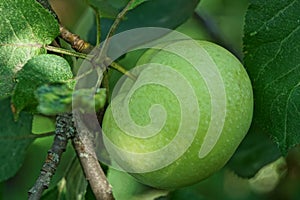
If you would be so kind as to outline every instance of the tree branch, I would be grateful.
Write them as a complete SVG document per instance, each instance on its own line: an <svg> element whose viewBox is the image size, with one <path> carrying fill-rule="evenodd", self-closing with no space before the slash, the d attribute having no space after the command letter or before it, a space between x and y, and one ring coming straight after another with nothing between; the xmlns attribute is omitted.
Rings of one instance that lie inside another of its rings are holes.
<svg viewBox="0 0 300 200"><path fill-rule="evenodd" d="M63 39L72 46L73 49L79 52L88 54L89 53L93 50L94 46L89 43L83 40L77 35L72 33L67 29L64 26L60 25L60 35L62 39Z"/></svg>
<svg viewBox="0 0 300 200"><path fill-rule="evenodd" d="M100 12L96 7L92 6L91 7L94 11L95 16L96 20L97 33L96 40L96 46L100 44L101 40L101 24L100 26L101 22L100 24L101 20Z"/></svg>
<svg viewBox="0 0 300 200"><path fill-rule="evenodd" d="M77 133L72 140L72 142L73 146L76 151L78 157L85 174L85 176L88 181L97 200L112 200L114 199L111 186L108 182L104 173L101 167L97 158L94 150L91 151L90 149L93 145L93 143L89 137L81 134L80 137ZM84 139L81 138L84 137Z"/></svg>
<svg viewBox="0 0 300 200"><path fill-rule="evenodd" d="M73 51L65 49L59 48L60 47L50 46L45 46L44 48L49 51L62 54L71 56L79 58L86 59L88 58L88 55L86 54Z"/></svg>
<svg viewBox="0 0 300 200"><path fill-rule="evenodd" d="M78 52L87 54L91 52L93 50L94 46L91 44L83 40L77 35L71 32L67 29L61 25L60 26L60 31L62 39L63 39L68 43L69 43L74 50ZM111 62L110 67L118 71L127 76L133 80L136 80L136 77L129 71L119 64L115 62L110 60L110 58L106 57L105 60L101 61L104 63L107 62ZM53 51L55 48L48 46L45 48L52 48L47 50ZM84 55L72 55L77 57L81 56L83 59Z"/></svg>
<svg viewBox="0 0 300 200"><path fill-rule="evenodd" d="M58 115L56 122L56 135L52 146L48 153L45 163L42 168L41 173L34 186L29 190L29 199L31 200L40 199L43 191L49 187L50 181L55 172L60 160L62 153L65 151L68 139L73 137L72 143L76 151L86 176L97 199L102 200L113 200L112 190L100 165L96 157L91 138L89 138L90 133L88 134L77 134L77 132L73 138L74 133L76 132L73 121L73 117L70 113L68 114ZM71 33L61 25L60 26L61 37L71 44L76 51L84 53L89 53L93 48L93 46L86 42L80 39L80 37ZM36 0L45 8L58 19L56 14L47 0ZM83 142L79 136L83 136L84 140Z"/></svg>
<svg viewBox="0 0 300 200"><path fill-rule="evenodd" d="M52 177L54 175L58 165L61 159L63 152L65 152L68 141L68 138L70 138L74 132L73 125L72 117L70 117L70 114L61 114L63 115L58 115L56 119L56 125L55 136L54 141L51 148L48 152L45 162L42 167L40 175L36 181L34 186L29 190L28 195L29 193L28 199L31 200L35 200L40 199L44 190L48 188Z"/></svg>

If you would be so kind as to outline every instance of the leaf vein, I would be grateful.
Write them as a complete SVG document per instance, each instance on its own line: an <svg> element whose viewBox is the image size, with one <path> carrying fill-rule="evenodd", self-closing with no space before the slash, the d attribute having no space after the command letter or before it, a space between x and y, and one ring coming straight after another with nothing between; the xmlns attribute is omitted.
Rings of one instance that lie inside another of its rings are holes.
<svg viewBox="0 0 300 200"><path fill-rule="evenodd" d="M37 40L38 37L36 36L33 29L31 25L28 21L28 20L22 11L22 9L19 9L21 16L25 17L24 18L24 21L28 26L31 31L30 32L35 40ZM38 11L37 12L38 14Z"/></svg>
<svg viewBox="0 0 300 200"><path fill-rule="evenodd" d="M275 55L266 62L259 71L257 77L253 79L255 80L253 81L257 81L260 77L265 71L266 67L273 61L276 59L282 49L283 44L296 32L300 29L300 25L296 27L281 41L277 51L276 51Z"/></svg>
<svg viewBox="0 0 300 200"><path fill-rule="evenodd" d="M42 44L36 43L2 43L1 45L0 43L0 47L3 46L7 46L22 47L31 47L42 48L43 46Z"/></svg>
<svg viewBox="0 0 300 200"><path fill-rule="evenodd" d="M300 67L300 64L297 65L285 73L276 78L270 82L265 86L263 90L265 90L273 84L271 83L273 83L285 77L286 76L287 76L296 70Z"/></svg>
<svg viewBox="0 0 300 200"><path fill-rule="evenodd" d="M294 0L294 1L289 4L288 4L277 12L275 15L265 21L257 30L257 32L261 31L262 28L263 30L264 26L265 28L267 24L272 21L277 17L279 17L279 15L283 13L294 4L298 1L296 0Z"/></svg>
<svg viewBox="0 0 300 200"><path fill-rule="evenodd" d="M286 102L285 114L284 125L284 141L286 147L287 144L287 126L288 116L288 112L289 102L291 98L291 95L294 91L300 84L300 81L298 84L293 87L289 93L289 95Z"/></svg>

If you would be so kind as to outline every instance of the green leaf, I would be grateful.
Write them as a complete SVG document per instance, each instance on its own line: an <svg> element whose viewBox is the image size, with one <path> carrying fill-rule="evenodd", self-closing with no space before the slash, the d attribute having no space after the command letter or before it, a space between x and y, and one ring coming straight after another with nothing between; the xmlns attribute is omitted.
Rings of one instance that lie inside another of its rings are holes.
<svg viewBox="0 0 300 200"><path fill-rule="evenodd" d="M51 43L55 37L59 34L59 27L57 22L51 14L43 8L34 0L9 0L5 1L0 1L0 44L0 99L11 95L14 83L13 80L15 75L29 59L36 55L46 53L42 46L43 45Z"/></svg>
<svg viewBox="0 0 300 200"><path fill-rule="evenodd" d="M85 195L88 183L87 182L84 175L80 164L78 159L75 157L70 164L67 171L65 176L62 178L54 188L48 191L43 195L41 199L44 200L54 200L52 199L61 200L83 200Z"/></svg>
<svg viewBox="0 0 300 200"><path fill-rule="evenodd" d="M253 84L255 104L254 119L254 125L256 130L261 130L266 134L270 134L280 149L283 154L286 154L291 148L300 143L300 69L300 17L299 13L300 7L300 0L288 0L284 1L278 0L268 0L264 1L252 0L251 1L246 17L245 34L244 40L245 64Z"/></svg>
<svg viewBox="0 0 300 200"><path fill-rule="evenodd" d="M239 177L232 172L231 171L222 169L206 179L196 184L192 185L188 187L181 188L170 192L169 197L170 200L181 200L185 199L198 200L210 200L214 199L219 200L261 200L255 196L252 197L253 193L251 193L249 188L247 179L243 179Z"/></svg>
<svg viewBox="0 0 300 200"><path fill-rule="evenodd" d="M14 89L12 100L13 106L15 107L17 116L24 107L33 112L35 112L36 107L38 103L34 95L34 91L40 86L47 83L59 82L60 81L65 81L72 78L72 73L69 65L66 60L59 56L49 54L40 55L36 56L28 61L25 65L17 74L16 79L17 83Z"/></svg>
<svg viewBox="0 0 300 200"><path fill-rule="evenodd" d="M175 4L173 0L151 0L147 1L136 1L143 4L136 4L138 6L128 12L125 17L123 21L121 21L120 25L115 32L118 33L128 30L136 28L145 27L162 27L172 29L178 26L184 22L193 14L194 10L198 4L200 0L177 0ZM108 32L114 20L102 18L101 21L102 39L104 39ZM90 35L90 39L92 43L95 43L96 33L96 26L93 26Z"/></svg>
<svg viewBox="0 0 300 200"><path fill-rule="evenodd" d="M3 199L3 194L4 182L1 182L0 185L0 195Z"/></svg>
<svg viewBox="0 0 300 200"><path fill-rule="evenodd" d="M91 6L99 10L100 15L101 17L110 18L114 18L117 16L121 9L125 7L129 1L130 0L87 0L87 3ZM149 0L136 0L129 6L128 10L131 10L135 8L141 4Z"/></svg>
<svg viewBox="0 0 300 200"><path fill-rule="evenodd" d="M140 5L141 4L147 1L150 1L148 0L136 0L129 6L128 11L133 9Z"/></svg>
<svg viewBox="0 0 300 200"><path fill-rule="evenodd" d="M34 115L32 123L32 133L37 134L39 134L53 132L55 131L55 119L48 117L40 115Z"/></svg>
<svg viewBox="0 0 300 200"><path fill-rule="evenodd" d="M64 200L66 199L65 195L66 191L64 190L63 190L65 186L65 181L60 181L57 185L57 186L51 189L46 191L46 193L42 195L41 200Z"/></svg>
<svg viewBox="0 0 300 200"><path fill-rule="evenodd" d="M77 157L74 158L69 168L65 177L66 181L66 192L67 190L66 196L66 200L77 200L84 199L87 187L88 184L83 172L82 168L79 161Z"/></svg>
<svg viewBox="0 0 300 200"><path fill-rule="evenodd" d="M26 152L27 147L33 142L34 138L31 132L32 115L25 113L21 113L18 121L16 122L14 121L13 114L10 108L10 99L5 99L0 101L0 114L1 112L0 119L1 123L0 124L0 144L1 148L0 155L0 182L5 180L15 175L15 174L19 169L23 163Z"/></svg>
<svg viewBox="0 0 300 200"><path fill-rule="evenodd" d="M109 182L112 186L114 197L118 200L151 200L155 199L159 197L166 196L168 193L168 191L151 188L142 184L138 182L131 176L124 172L119 171L112 168L109 168L107 176Z"/></svg>
<svg viewBox="0 0 300 200"><path fill-rule="evenodd" d="M38 88L35 93L39 104L37 108L38 112L39 112L45 115L55 115L72 111L72 106L74 106L82 108L84 112L93 112L94 110L98 110L104 107L106 100L106 89L99 89L94 96L93 89L80 89L73 91L74 85L70 87L69 84L53 84L51 85L44 85Z"/></svg>
<svg viewBox="0 0 300 200"><path fill-rule="evenodd" d="M152 1L147 1L134 9L128 12L124 21L120 24L119 31L123 31L139 27L146 27L153 26L157 27L174 28L186 21L193 13L195 9L199 2L199 0L177 0L175 4L173 0L163 0L165 1L157 0L150 0Z"/></svg>
<svg viewBox="0 0 300 200"><path fill-rule="evenodd" d="M87 0L87 3L91 6L99 10L100 16L102 17L111 18L115 18L117 15L119 11L119 8L111 4L109 0Z"/></svg>
<svg viewBox="0 0 300 200"><path fill-rule="evenodd" d="M262 134L259 130L252 130L252 127L248 133L227 165L238 175L245 178L250 178L254 176L261 168L279 158L281 154L275 143L274 144L266 134Z"/></svg>

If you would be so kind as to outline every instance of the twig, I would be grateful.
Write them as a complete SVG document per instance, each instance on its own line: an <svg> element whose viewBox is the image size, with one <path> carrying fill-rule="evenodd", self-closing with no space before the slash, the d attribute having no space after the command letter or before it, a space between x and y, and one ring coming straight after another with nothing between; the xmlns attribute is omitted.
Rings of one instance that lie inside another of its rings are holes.
<svg viewBox="0 0 300 200"><path fill-rule="evenodd" d="M112 68L122 73L131 79L135 81L136 79L137 81L137 77L134 75L129 71L128 71L123 67L117 63L116 62L112 62L110 65Z"/></svg>
<svg viewBox="0 0 300 200"><path fill-rule="evenodd" d="M51 148L48 152L44 165L42 167L40 175L36 181L34 186L29 190L28 195L29 193L28 199L31 200L35 200L40 199L44 190L48 188L52 177L54 174L60 161L61 157L63 153L66 149L68 138L72 136L73 132L74 132L73 125L72 117L70 117L70 114L61 114L63 115L58 115L56 119L56 125L55 136L54 141Z"/></svg>
<svg viewBox="0 0 300 200"><path fill-rule="evenodd" d="M28 192L28 200L37 200L41 198L43 191L49 187L51 180L58 166L62 156L63 152L65 152L69 137L70 137L74 130L73 125L72 117L67 114L57 115L56 124L55 135L53 143L49 151L45 161L43 165L39 176L34 185ZM56 14L47 0L37 0L38 4L39 3L46 9L58 20L58 18Z"/></svg>
<svg viewBox="0 0 300 200"><path fill-rule="evenodd" d="M98 159L91 155L91 154L87 153L86 149L89 148L89 145L84 144L80 139L78 135L72 141L73 146L75 149L78 157L79 157L81 165L84 171L85 176L89 183L97 200L113 200L112 190L100 165Z"/></svg>
<svg viewBox="0 0 300 200"><path fill-rule="evenodd" d="M94 143L96 135L87 129L82 127L85 127L84 123L84 119L80 117L75 120L76 127L81 127L80 134L76 134L72 141L73 146L76 151L78 157L85 174L86 179L88 180L95 196L97 200L113 200L114 198L112 193L112 189L106 178L106 177L100 165L96 155L94 147L95 145Z"/></svg>
<svg viewBox="0 0 300 200"><path fill-rule="evenodd" d="M125 7L117 16L114 22L110 28L110 29L106 37L106 40L111 37L113 36L121 21L122 20L129 10L130 6L133 4L135 0L130 0Z"/></svg>
<svg viewBox="0 0 300 200"><path fill-rule="evenodd" d="M41 173L34 186L30 189L29 194L29 200L41 199L40 198L44 190L48 188L52 177L55 172L60 160L62 153L65 151L68 139L72 137L75 132L76 132L74 127L72 114L68 114L58 115L56 122L56 133L53 144L51 148L48 152L47 158L42 168ZM77 136L73 138L73 144L79 158L84 171L94 193L97 199L110 200L114 199L112 195L112 190L98 161L93 155L95 151L88 151L93 153L88 154L87 159L83 156L87 149L92 149L93 147L88 137L83 143L80 139L78 134L75 135ZM82 53L88 53L94 48L90 45L82 40L76 35L71 33L66 29L62 26L60 26L60 31L63 38L72 45L73 48ZM38 0L39 3L57 17L51 6L47 0ZM88 136L83 134L83 138Z"/></svg>
<svg viewBox="0 0 300 200"><path fill-rule="evenodd" d="M99 58L103 57L106 57L106 53L110 42L110 39L114 34L120 24L121 20L122 20L129 10L129 8L135 0L129 0L129 1L123 10L118 14L115 20L111 26L107 35L104 41L103 47L101 49L99 54L100 54Z"/></svg>
<svg viewBox="0 0 300 200"><path fill-rule="evenodd" d="M89 53L93 50L94 47L89 43L83 40L77 35L72 33L67 29L64 26L60 25L60 35L62 39L63 39L72 46L73 49L79 52L88 54Z"/></svg>
<svg viewBox="0 0 300 200"><path fill-rule="evenodd" d="M101 24L100 26L101 22L100 24L101 18L99 9L95 8L97 7L91 6L94 11L96 20L97 33L96 40L96 46L98 46L100 44L101 40Z"/></svg>
<svg viewBox="0 0 300 200"><path fill-rule="evenodd" d="M49 51L50 51L63 54L66 55L68 55L84 59L91 60L87 54L76 52L65 49L60 48L53 46L45 46L44 48ZM116 70L129 77L130 79L135 80L138 78L130 72L126 70L124 67L117 63L112 61L108 58L106 58L104 62L109 62L110 64L111 62L110 67ZM107 89L109 88L107 87L106 87ZM106 85L108 85L107 83ZM106 77L107 79L107 76Z"/></svg>
<svg viewBox="0 0 300 200"><path fill-rule="evenodd" d="M128 12L129 8L131 5L135 0L129 0L129 1L123 10L119 13L114 22L110 28L110 29L97 56L94 57L92 63L95 66L97 66L96 71L98 78L95 84L96 88L98 85L99 87L101 83L103 78L103 74L105 73L107 65L106 64L106 60L110 60L109 59L107 55L107 52L111 38L111 37L114 33L119 25L122 19L126 14ZM130 74L130 72L126 73L129 74ZM128 70L123 69L126 71Z"/></svg>
<svg viewBox="0 0 300 200"><path fill-rule="evenodd" d="M81 39L78 35L74 34L67 29L61 25L60 26L61 36L67 43L71 44L72 48L76 51L82 53L86 53L84 54L77 54L79 53L72 55L72 56L84 58L88 58L86 54L90 53L93 50L94 46L87 42ZM115 62L112 62L110 58L106 57L103 62L111 62L110 66L114 69L120 72L125 75L134 80L136 80L136 77L129 71L119 64ZM61 49L58 49L54 47L48 46L46 46L46 49L50 51L55 51L61 53L65 54L68 52L66 51L62 52ZM73 52L70 52L70 56L71 54ZM99 62L102 62L100 61L96 60Z"/></svg>
<svg viewBox="0 0 300 200"><path fill-rule="evenodd" d="M62 54L76 57L84 59L87 59L88 58L87 54L76 52L65 49L63 49L58 47L52 46L48 46L48 45L44 47L47 50L53 52Z"/></svg>
<svg viewBox="0 0 300 200"><path fill-rule="evenodd" d="M85 55L89 53L93 50L94 46L87 42L83 40L77 35L73 33L72 33L67 29L61 25L60 26L60 31L62 39L64 39L67 43L71 44L72 48L78 52L82 53L86 53L86 54L72 55L74 56L83 58L87 58L87 55ZM112 62L110 65L112 68L122 73L130 78L134 80L136 80L135 76L130 72L128 71L118 63ZM46 49L51 51L55 51L59 50L61 50L50 46L46 46ZM106 59L103 59L102 63L106 62L108 59L110 62L110 59L106 57ZM98 60L97 60L97 62L102 62ZM63 53L60 51L59 51L59 53ZM64 55L66 52L65 50ZM100 34L100 33L101 32L97 33Z"/></svg>
<svg viewBox="0 0 300 200"><path fill-rule="evenodd" d="M53 144L51 150L49 150L46 161L41 171L41 174L33 187L29 192L29 199L39 199L41 196L44 190L48 188L51 179L59 163L60 158L66 147L68 139L67 133L74 133L74 137L72 139L73 148L75 149L86 177L89 182L95 196L99 200L113 200L112 190L99 163L95 153L93 141L91 136L94 133L86 132L76 133L73 123L73 119L72 114L67 114L65 115L59 115L57 118L56 136ZM88 54L93 50L93 46L83 40L77 35L73 34L60 24L60 29L61 37L67 42L78 52ZM47 9L55 14L47 0L39 0L40 3ZM101 65L106 61L102 60ZM80 127L80 124L78 125L75 127Z"/></svg>

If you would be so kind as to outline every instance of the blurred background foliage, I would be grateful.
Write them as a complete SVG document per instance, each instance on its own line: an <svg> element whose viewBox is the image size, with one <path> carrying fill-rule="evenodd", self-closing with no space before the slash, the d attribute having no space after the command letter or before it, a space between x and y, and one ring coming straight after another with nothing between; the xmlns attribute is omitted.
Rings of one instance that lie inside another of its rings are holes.
<svg viewBox="0 0 300 200"><path fill-rule="evenodd" d="M293 200L300 199L300 148L298 147L291 151L286 159L281 158L275 162L262 169L256 176L249 180L241 178L236 175L230 170L225 168L209 178L195 185L170 192L167 197L159 197L160 200L180 200L185 199L198 200L211 199L234 200L274 200L278 199ZM239 57L242 58L242 44L244 17L248 4L248 0L202 0L195 11L199 14L190 16L185 22L175 29L197 39L203 39L213 41L225 46ZM34 183L38 175L52 141L54 137L46 137L48 138L38 139L29 147L25 161L20 171L12 178L0 185L1 199L26 199L28 190ZM58 14L62 24L88 41L95 42L95 24L92 11L82 0L51 0L52 5ZM54 188L59 181L64 175L67 166L72 159L74 154L69 146L55 175L51 183L50 188ZM120 59L120 62L127 68L131 68L135 63L136 58L139 54L130 56ZM117 72L111 72L112 81L118 79L121 75ZM88 200L91 196L91 193L89 189L86 196ZM132 187L141 187L135 182ZM209 25L210 31L206 30ZM130 186L124 185L125 189Z"/></svg>

